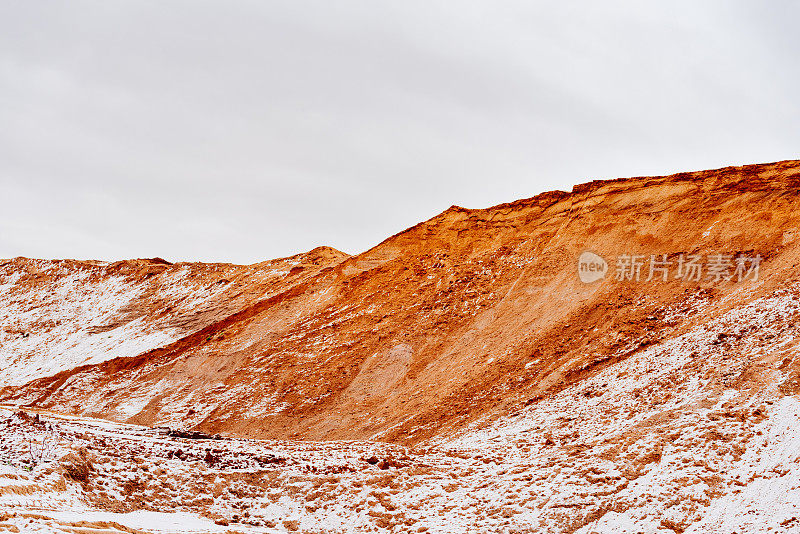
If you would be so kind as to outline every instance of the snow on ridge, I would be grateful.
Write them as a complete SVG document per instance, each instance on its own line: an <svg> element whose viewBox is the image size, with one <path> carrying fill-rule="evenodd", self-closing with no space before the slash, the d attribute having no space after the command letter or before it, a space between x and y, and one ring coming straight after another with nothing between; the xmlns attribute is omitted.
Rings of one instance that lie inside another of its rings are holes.
<svg viewBox="0 0 800 534"><path fill-rule="evenodd" d="M163 276L140 280L120 275L105 275L105 270L100 268L65 269L52 266L45 283L34 280L32 284L18 270L0 278L0 387L21 385L33 380L87 364L94 364L120 357L131 357L173 342L186 332L170 324L170 319L177 314L194 312L223 293L231 283L202 286L195 283L184 269ZM167 302L173 309L167 316L159 314L160 302Z"/></svg>
<svg viewBox="0 0 800 534"><path fill-rule="evenodd" d="M612 407L617 409L638 402L631 393L661 378L677 371L693 360L719 357L722 349L715 344L720 334L742 336L740 341L747 351L781 349L798 339L798 331L792 330L781 333L780 329L800 313L799 285L791 290L782 290L769 297L760 298L748 304L731 310L719 318L693 328L689 332L655 345L649 346L631 357L605 369L596 375L553 396L542 400L512 417L503 417L487 428L484 421L479 421L461 431L455 436L443 436L435 442L444 447L465 448L484 447L499 440L504 441L511 439L519 432L558 418L568 413L596 422L603 421L594 429L609 433L614 427L608 427L609 420L601 416L603 411ZM688 405L705 397L704 382L695 377L687 377L681 397L672 401L672 407ZM761 334L773 334L773 338L766 342L761 336L753 337L746 334L755 330ZM585 398L583 393L589 391L603 391L605 395ZM631 423L623 417L622 425Z"/></svg>
<svg viewBox="0 0 800 534"><path fill-rule="evenodd" d="M49 375L87 363L94 363L118 356L130 356L143 347L149 348L169 338L169 334L142 331L143 324L127 324L99 333L92 333L91 329L103 326L120 314L122 308L133 301L144 291L143 287L130 284L122 277L113 277L93 283L86 281L87 273L78 273L72 276L63 277L42 288L26 289L14 294L8 291L2 297L5 303L0 314L0 321L6 327L1 333L0 366L3 370L0 386L19 385L36 378Z"/></svg>
<svg viewBox="0 0 800 534"><path fill-rule="evenodd" d="M541 531L556 531L548 517L547 505L581 506L587 517L600 516L577 530L579 534L633 532L763 532L766 525L773 525L776 532L788 532L800 527L800 477L795 468L800 458L800 398L783 396L776 387L785 379L776 364L756 363L766 354L774 361L797 355L798 328L794 323L800 307L796 287L743 305L682 335L646 349L557 394L489 425L480 421L456 435L435 440L435 449L450 454L491 458L503 472L521 464L526 465L546 503L530 512L532 522L543 521L551 526ZM760 365L762 383L736 390L736 379L751 365Z"/></svg>

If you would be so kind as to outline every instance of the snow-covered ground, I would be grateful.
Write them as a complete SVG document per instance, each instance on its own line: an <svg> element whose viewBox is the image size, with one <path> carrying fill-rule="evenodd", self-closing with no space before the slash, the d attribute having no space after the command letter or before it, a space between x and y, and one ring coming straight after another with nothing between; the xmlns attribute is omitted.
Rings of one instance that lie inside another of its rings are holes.
<svg viewBox="0 0 800 534"><path fill-rule="evenodd" d="M96 363L116 357L133 356L170 342L176 338L177 329L160 329L144 324L144 318L139 318L99 332L92 332L93 328L101 327L123 315L121 310L145 291L145 286L131 284L123 278L113 277L92 283L86 279L90 272L85 271L62 277L53 284L40 289L28 289L14 298L3 293L19 290L12 282L0 286L0 297L5 303L0 314L0 319L6 328L0 332L0 366L3 370L0 386L23 384L33 379L85 364Z"/></svg>
<svg viewBox="0 0 800 534"><path fill-rule="evenodd" d="M194 438L162 428L151 428L46 413L20 412L17 407L0 408L0 532L60 532L100 534L126 532L261 532L346 533L354 532L503 533L785 533L800 532L800 406L797 357L800 337L800 287L789 287L748 303L733 307L587 376L574 385L501 417L488 417L452 434L439 436L412 449L368 441L308 442Z"/></svg>
<svg viewBox="0 0 800 534"><path fill-rule="evenodd" d="M797 299L790 292L755 302L661 345L652 346L575 386L498 420L481 421L459 433L410 449L374 442L306 442L179 438L169 431L44 413L38 420L0 410L0 528L30 532L136 532L282 532L329 533L363 532L504 533L751 533L800 531L800 399L777 388L785 377L780 365L795 356ZM91 466L85 479L71 477L76 460ZM757 365L761 374L744 382L741 373ZM50 443L45 456L36 461L40 443ZM758 329L741 326L742 315ZM722 332L735 341L718 342Z"/></svg>
<svg viewBox="0 0 800 534"><path fill-rule="evenodd" d="M262 291L285 275L289 268L277 269L288 261L277 260L260 267L202 264L157 266L155 271L143 274L135 269L147 269L149 264L128 263L123 271L106 262L64 262L21 258L0 266L0 388L21 385L35 379L49 376L84 365L96 364L116 358L132 357L169 344L261 298L261 293L246 296L230 278L243 277Z"/></svg>

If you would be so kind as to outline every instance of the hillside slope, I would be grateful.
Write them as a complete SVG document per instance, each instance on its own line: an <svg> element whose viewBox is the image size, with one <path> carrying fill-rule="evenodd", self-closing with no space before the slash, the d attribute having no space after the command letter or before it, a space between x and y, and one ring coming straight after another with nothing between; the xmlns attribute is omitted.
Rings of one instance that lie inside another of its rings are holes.
<svg viewBox="0 0 800 534"><path fill-rule="evenodd" d="M348 256L324 246L307 253L248 266L224 264L183 263L173 264L159 258L108 263L95 261L13 259L0 262L0 328L0 387L21 385L37 377L48 376L86 364L94 364L114 358L135 356L175 341L215 323L258 301L303 281L309 275Z"/></svg>
<svg viewBox="0 0 800 534"><path fill-rule="evenodd" d="M784 162L658 177L596 182L480 211L453 207L355 257L334 254L318 264L290 266L288 261L248 267L204 265L166 266L144 262L142 269L162 270L139 283L144 273L120 279L113 271L131 264L94 267L70 262L56 264L57 276L40 262L18 259L4 265L4 359L8 376L4 399L54 410L144 424L181 426L254 437L320 439L371 439L415 443L492 414L503 414L553 394L651 346L664 343L737 307L792 284L799 253L793 236L800 225L800 163ZM576 274L576 258L587 248L612 261L622 254L702 254L761 255L759 281L616 281L613 275L595 284L582 284ZM29 288L44 296L62 295L43 308ZM38 373L49 376L22 385ZM12 338L20 331L31 337Z"/></svg>
<svg viewBox="0 0 800 534"><path fill-rule="evenodd" d="M176 511L198 523L197 532L267 532L325 532L708 533L798 532L800 519L800 162L789 161L668 176L597 182L483 210L452 208L354 257L327 248L254 266L171 264L155 259L115 263L9 259L1 267L0 396L0 493L0 524L63 533L85 525L60 512L67 506L100 524L140 529L140 510L156 514L150 532L181 532L159 527ZM30 442L50 441L94 459L97 471L79 484L48 463L30 472ZM163 426L266 439L184 440L185 433L149 428ZM607 262L605 277L585 284L581 275L594 274ZM588 251L593 271L580 271L578 260ZM41 413L42 420L10 411L21 407Z"/></svg>

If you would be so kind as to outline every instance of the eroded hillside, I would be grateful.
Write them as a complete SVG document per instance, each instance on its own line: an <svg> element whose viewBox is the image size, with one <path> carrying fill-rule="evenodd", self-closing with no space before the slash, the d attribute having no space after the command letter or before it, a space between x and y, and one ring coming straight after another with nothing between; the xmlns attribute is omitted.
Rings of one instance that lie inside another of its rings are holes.
<svg viewBox="0 0 800 534"><path fill-rule="evenodd" d="M617 533L796 532L800 525L800 363L798 359L800 332L800 162L793 161L659 177L597 182L483 210L452 208L353 258L328 248L256 265L169 264L157 259L112 263L14 259L2 263L0 362L4 408L0 413L0 506L0 528L67 532L89 527L102 531L189 532L165 526L178 515L197 532L500 532ZM605 260L608 271L592 284L580 281L578 258L589 250L594 275ZM60 511L67 507L95 520L89 526ZM191 439L187 429L222 435L222 439ZM32 455L52 443L49 462ZM75 478L75 461L92 468ZM42 417L15 413L21 407Z"/></svg>
<svg viewBox="0 0 800 534"><path fill-rule="evenodd" d="M195 264L166 265L152 260L111 264L12 260L3 264L3 350L5 399L59 411L152 425L172 425L255 437L319 439L373 439L414 443L488 415L506 413L554 393L652 345L665 342L725 312L793 283L798 260L795 233L800 224L800 167L796 161L649 178L586 183L570 193L555 192L479 211L453 207L353 258L329 251L250 266ZM576 257L586 249L610 259L626 254L708 255L713 253L761 255L760 279L741 281L617 281L612 273L600 283L582 284L576 275ZM681 313L687 301L705 303L701 311Z"/></svg>

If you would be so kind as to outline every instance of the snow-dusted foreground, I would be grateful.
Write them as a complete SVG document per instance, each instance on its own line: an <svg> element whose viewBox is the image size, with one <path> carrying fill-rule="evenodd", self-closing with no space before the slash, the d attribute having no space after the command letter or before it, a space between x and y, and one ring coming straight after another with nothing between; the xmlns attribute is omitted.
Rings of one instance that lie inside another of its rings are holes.
<svg viewBox="0 0 800 534"><path fill-rule="evenodd" d="M535 401L515 413L480 420L452 435L441 435L412 449L375 442L316 442L225 439L53 414L0 407L0 532L61 532L98 534L126 532L266 532L340 533L353 532L506 533L744 533L800 532L800 377L796 363L800 302L796 286L730 309L604 368L560 392Z"/></svg>
<svg viewBox="0 0 800 534"><path fill-rule="evenodd" d="M45 413L21 412L15 407L0 408L0 532L116 533L121 532L277 532L583 533L747 533L800 531L800 409L796 360L800 304L795 287L729 310L686 331L610 365L563 391L539 400L515 413L479 421L453 435L440 436L411 450L375 442L305 442L216 439L130 425Z"/></svg>
<svg viewBox="0 0 800 534"><path fill-rule="evenodd" d="M478 432L426 449L408 450L383 444L360 442L272 442L222 439L187 439L172 437L164 430L42 415L38 420L5 410L0 416L0 532L377 532L578 532L582 534L632 532L797 532L800 527L800 401L793 396L734 406L737 396L728 390L716 398L704 400L699 410L678 409L607 431L591 431L592 421L564 414L548 426L541 414L517 415L485 442L488 434Z"/></svg>

